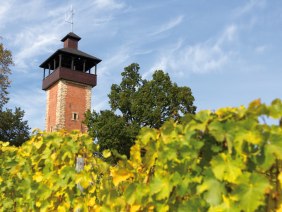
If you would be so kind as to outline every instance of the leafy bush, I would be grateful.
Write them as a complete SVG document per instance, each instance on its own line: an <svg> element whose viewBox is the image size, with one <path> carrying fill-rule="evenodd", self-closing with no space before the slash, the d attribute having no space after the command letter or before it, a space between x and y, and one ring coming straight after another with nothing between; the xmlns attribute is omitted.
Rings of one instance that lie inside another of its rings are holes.
<svg viewBox="0 0 282 212"><path fill-rule="evenodd" d="M0 143L0 186L1 190L0 203L0 208L4 210L36 210L47 211L52 210L67 211L80 209L82 211L272 211L281 207L281 188L282 174L281 170L282 148L282 127L278 124L267 124L263 122L265 116L270 117L277 121L282 117L282 102L275 99L269 107L257 100L250 104L248 108L243 107L235 108L223 108L214 112L208 111L201 111L194 115L187 115L180 124L172 121L164 124L160 130L143 128L130 152L130 159L121 158L117 165L112 166L99 157L92 156L100 148L92 142L91 138L78 132L66 133L67 132L46 133L38 132L30 140L18 148L9 146L5 143ZM76 161L79 157L84 157L84 169L80 171L75 171ZM106 150L102 153L105 158L111 157L111 152Z"/></svg>

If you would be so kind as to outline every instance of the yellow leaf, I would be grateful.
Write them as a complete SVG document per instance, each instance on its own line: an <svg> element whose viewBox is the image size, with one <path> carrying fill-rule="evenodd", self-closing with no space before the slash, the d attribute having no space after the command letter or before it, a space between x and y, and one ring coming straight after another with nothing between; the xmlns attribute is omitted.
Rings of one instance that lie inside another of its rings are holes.
<svg viewBox="0 0 282 212"><path fill-rule="evenodd" d="M8 147L9 146L9 142L1 142L2 146L4 147Z"/></svg>
<svg viewBox="0 0 282 212"><path fill-rule="evenodd" d="M111 155L111 151L107 149L103 151L103 157L106 158L110 157Z"/></svg>
<svg viewBox="0 0 282 212"><path fill-rule="evenodd" d="M261 100L259 99L257 99L253 101L249 104L249 108L254 108L259 106L260 104L261 106Z"/></svg>
<svg viewBox="0 0 282 212"><path fill-rule="evenodd" d="M91 198L90 199L88 202L88 206L92 206L93 207L95 205L96 201L95 202L96 198L95 196Z"/></svg>
<svg viewBox="0 0 282 212"><path fill-rule="evenodd" d="M249 142L253 144L260 144L262 142L262 138L260 137L258 133L255 133L251 131L248 131L245 135L245 139Z"/></svg>
<svg viewBox="0 0 282 212"><path fill-rule="evenodd" d="M34 176L33 175L33 180L35 180L37 182L41 182L43 179L42 173L40 172L36 172Z"/></svg>
<svg viewBox="0 0 282 212"><path fill-rule="evenodd" d="M223 200L227 207L228 208L230 208L230 199L224 195L222 196L223 198Z"/></svg>
<svg viewBox="0 0 282 212"><path fill-rule="evenodd" d="M43 142L42 137L40 140L34 143L35 147L38 149L42 146Z"/></svg>
<svg viewBox="0 0 282 212"><path fill-rule="evenodd" d="M137 163L136 165L140 164L141 163L141 159L140 146L139 144L135 144L135 145L131 147L130 152L131 158L132 158L131 160Z"/></svg>
<svg viewBox="0 0 282 212"><path fill-rule="evenodd" d="M278 212L282 212L282 204L280 204L280 207L275 211Z"/></svg>
<svg viewBox="0 0 282 212"><path fill-rule="evenodd" d="M112 168L111 170L111 174L113 178L113 182L116 187L120 182L125 181L129 178L134 176L133 175L131 172L130 172L124 169L118 169Z"/></svg>
<svg viewBox="0 0 282 212"><path fill-rule="evenodd" d="M132 205L130 209L130 212L134 212L139 211L139 210L141 206L142 205Z"/></svg>
<svg viewBox="0 0 282 212"><path fill-rule="evenodd" d="M282 188L282 173L281 171L278 177L279 183L280 181L280 185Z"/></svg>
<svg viewBox="0 0 282 212"><path fill-rule="evenodd" d="M73 210L74 211L83 211L81 209L83 208L83 204L82 203L78 203L77 206L76 204Z"/></svg>
<svg viewBox="0 0 282 212"><path fill-rule="evenodd" d="M96 187L94 183L91 183L91 185L88 189L88 191L91 195L92 194L96 191Z"/></svg>
<svg viewBox="0 0 282 212"><path fill-rule="evenodd" d="M26 157L30 157L30 152L23 151L22 154L22 156Z"/></svg>
<svg viewBox="0 0 282 212"><path fill-rule="evenodd" d="M90 164L86 165L85 164L84 168L87 172L88 171L92 168L92 165Z"/></svg>
<svg viewBox="0 0 282 212"><path fill-rule="evenodd" d="M148 209L149 212L154 211L155 208L152 204Z"/></svg>
<svg viewBox="0 0 282 212"><path fill-rule="evenodd" d="M76 184L78 184L84 188L86 188L90 185L91 181L91 179L89 177L82 173L78 173L80 174L77 174L75 181Z"/></svg>
<svg viewBox="0 0 282 212"><path fill-rule="evenodd" d="M40 207L41 206L41 202L37 201L36 204L37 207Z"/></svg>
<svg viewBox="0 0 282 212"><path fill-rule="evenodd" d="M80 185L84 188L87 188L88 187L90 183L87 179L88 178L83 178L81 182L80 181Z"/></svg>
<svg viewBox="0 0 282 212"><path fill-rule="evenodd" d="M51 154L51 159L54 160L56 159L56 153L52 153L54 154Z"/></svg>
<svg viewBox="0 0 282 212"><path fill-rule="evenodd" d="M61 206L58 206L57 210L58 208L58 212L66 212L66 210L64 206L60 205Z"/></svg>

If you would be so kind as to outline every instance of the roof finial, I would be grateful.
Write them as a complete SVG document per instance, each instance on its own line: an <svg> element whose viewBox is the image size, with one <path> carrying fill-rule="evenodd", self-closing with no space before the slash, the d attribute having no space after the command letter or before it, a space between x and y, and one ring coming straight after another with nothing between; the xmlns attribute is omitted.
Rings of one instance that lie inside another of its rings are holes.
<svg viewBox="0 0 282 212"><path fill-rule="evenodd" d="M73 28L74 22L73 23L74 11L72 5L71 6L71 7L69 11L68 10L65 16L65 22L69 23L70 25L71 23L71 32L73 32Z"/></svg>

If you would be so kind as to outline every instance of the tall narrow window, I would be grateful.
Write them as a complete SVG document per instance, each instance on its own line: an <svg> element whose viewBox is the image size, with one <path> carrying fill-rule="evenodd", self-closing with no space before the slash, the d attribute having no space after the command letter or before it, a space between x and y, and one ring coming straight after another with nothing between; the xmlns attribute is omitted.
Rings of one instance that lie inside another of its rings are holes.
<svg viewBox="0 0 282 212"><path fill-rule="evenodd" d="M72 115L72 120L78 120L78 113L77 112L73 112Z"/></svg>

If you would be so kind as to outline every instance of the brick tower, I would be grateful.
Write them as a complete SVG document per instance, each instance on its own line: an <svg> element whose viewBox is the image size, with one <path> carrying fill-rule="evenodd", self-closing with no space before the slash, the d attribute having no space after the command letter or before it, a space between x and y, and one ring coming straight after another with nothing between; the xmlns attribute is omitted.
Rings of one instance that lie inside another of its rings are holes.
<svg viewBox="0 0 282 212"><path fill-rule="evenodd" d="M84 113L91 108L91 90L97 83L97 64L102 60L79 50L78 49L78 42L81 38L72 32L64 37L61 41L64 42L64 48L59 49L39 66L44 69L43 78L42 89L46 91L47 95L46 116L46 131L49 132L61 129L65 129L69 131L76 129L84 132L88 129L81 123L84 119ZM92 69L94 66L94 72Z"/></svg>

